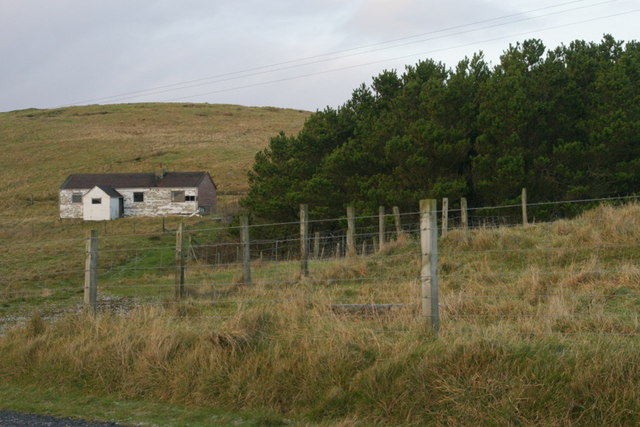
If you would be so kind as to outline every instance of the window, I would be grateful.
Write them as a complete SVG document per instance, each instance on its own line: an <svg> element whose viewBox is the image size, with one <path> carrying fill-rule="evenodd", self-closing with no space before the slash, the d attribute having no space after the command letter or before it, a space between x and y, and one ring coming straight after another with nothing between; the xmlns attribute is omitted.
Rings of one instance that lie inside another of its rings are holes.
<svg viewBox="0 0 640 427"><path fill-rule="evenodd" d="M144 202L144 193L142 192L134 192L133 195L133 202Z"/></svg>
<svg viewBox="0 0 640 427"><path fill-rule="evenodd" d="M101 204L102 199L100 198L92 198L92 204Z"/></svg>
<svg viewBox="0 0 640 427"><path fill-rule="evenodd" d="M185 197L185 201L196 201L196 196L194 195L186 195Z"/></svg>
<svg viewBox="0 0 640 427"><path fill-rule="evenodd" d="M73 193L72 196L72 203L82 203L82 193Z"/></svg>
<svg viewBox="0 0 640 427"><path fill-rule="evenodd" d="M184 202L185 200L185 192L183 191L172 191L171 194L171 198L172 202Z"/></svg>

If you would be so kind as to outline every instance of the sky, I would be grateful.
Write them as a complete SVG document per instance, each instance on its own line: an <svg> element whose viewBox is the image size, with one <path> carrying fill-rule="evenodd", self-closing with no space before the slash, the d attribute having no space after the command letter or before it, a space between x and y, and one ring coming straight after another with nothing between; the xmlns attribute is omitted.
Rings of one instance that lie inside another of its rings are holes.
<svg viewBox="0 0 640 427"><path fill-rule="evenodd" d="M538 37L550 49L577 39L598 42L608 33L619 41L639 40L640 0L447 0L296 0L1 0L0 5L0 111L80 105L143 102L199 102L281 107L315 111L329 106L337 107L348 100L353 90L384 70L403 71L406 65L431 58L453 67L466 56L482 51L486 59L494 66L508 45Z"/></svg>

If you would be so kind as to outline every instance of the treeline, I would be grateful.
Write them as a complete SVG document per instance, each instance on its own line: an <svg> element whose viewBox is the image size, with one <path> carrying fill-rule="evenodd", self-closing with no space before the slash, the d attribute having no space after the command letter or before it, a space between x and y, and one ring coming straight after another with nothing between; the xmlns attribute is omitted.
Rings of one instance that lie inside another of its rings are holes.
<svg viewBox="0 0 640 427"><path fill-rule="evenodd" d="M249 176L250 192L242 202L255 216L270 220L284 221L297 218L300 202L309 204L311 218L343 216L346 204L354 205L359 212L376 212L379 205L400 207L403 211L415 210L419 199L448 197L453 201L465 196L474 206L492 206L517 202L522 186L528 189L531 202L591 198L631 194L640 190L640 43L633 41L625 44L606 35L600 43L578 41L549 50L537 39L509 46L495 66L488 65L481 52L459 62L455 69L449 69L443 64L427 59L407 68L401 76L396 71L385 71L373 79L371 86L363 85L354 90L350 99L338 109L327 108L312 114L297 137L281 134L271 138L268 148L258 153Z"/></svg>

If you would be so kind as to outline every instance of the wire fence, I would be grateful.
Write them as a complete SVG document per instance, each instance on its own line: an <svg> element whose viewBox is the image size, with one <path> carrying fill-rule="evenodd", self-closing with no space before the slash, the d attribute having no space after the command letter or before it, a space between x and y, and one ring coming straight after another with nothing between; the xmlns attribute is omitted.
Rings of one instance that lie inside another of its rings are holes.
<svg viewBox="0 0 640 427"><path fill-rule="evenodd" d="M419 211L411 212L309 220L302 235L300 222L249 225L249 240L241 240L241 225L196 223L183 229L175 219L173 228L155 232L97 235L97 259L94 269L97 296L94 307L85 294L91 254L85 237L0 243L1 264L5 285L0 292L0 328L29 320L35 313L47 320L86 310L88 305L98 312L128 314L142 307L162 307L166 316L178 319L226 319L257 309L279 309L294 304L303 304L309 315L329 319L339 316L358 322L375 318L388 333L409 332L417 325L427 324L423 305L424 251L420 246L421 233L426 231ZM634 202L635 196L615 199L585 200L561 203L597 204L601 207L570 220L536 221L533 214L525 225L513 210L522 210L522 205L439 210L438 268L440 325L444 334L492 330L520 336L555 335L578 336L597 334L621 336L640 336L640 230L640 206ZM545 209L559 203L525 205ZM508 215L496 215L499 210L511 210ZM446 216L447 229L441 229Z"/></svg>

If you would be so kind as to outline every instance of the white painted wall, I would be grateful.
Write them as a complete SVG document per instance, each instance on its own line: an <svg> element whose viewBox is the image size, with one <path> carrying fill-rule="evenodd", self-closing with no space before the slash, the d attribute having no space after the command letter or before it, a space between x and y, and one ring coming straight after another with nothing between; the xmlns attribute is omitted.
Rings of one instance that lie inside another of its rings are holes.
<svg viewBox="0 0 640 427"><path fill-rule="evenodd" d="M98 187L95 187L83 196L83 219L86 221L90 221L109 220L117 218L118 198L113 198L111 197ZM92 199L101 199L101 204L93 204ZM113 211L112 207L115 203L116 209L116 215L112 216Z"/></svg>

